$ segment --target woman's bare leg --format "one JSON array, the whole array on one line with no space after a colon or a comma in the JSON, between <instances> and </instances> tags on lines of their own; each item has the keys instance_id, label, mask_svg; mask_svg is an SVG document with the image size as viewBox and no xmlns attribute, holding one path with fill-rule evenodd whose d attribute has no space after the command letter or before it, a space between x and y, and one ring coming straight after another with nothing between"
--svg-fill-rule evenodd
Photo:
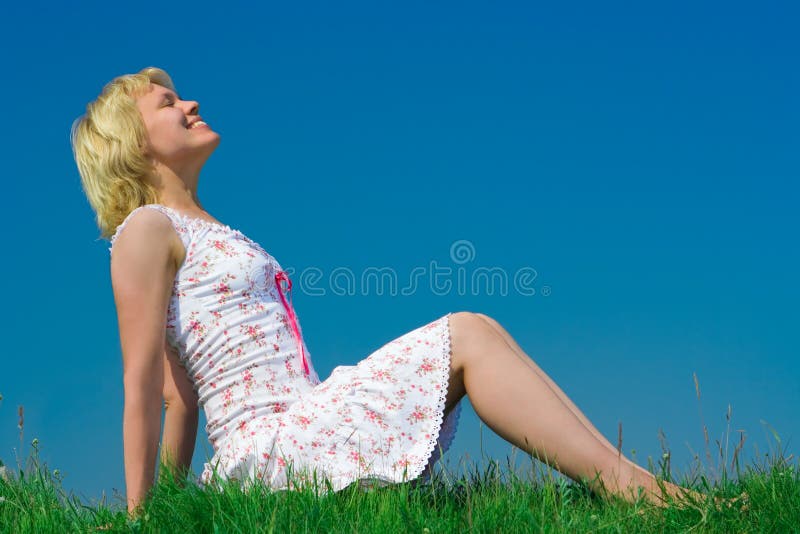
<instances>
[{"instance_id":1,"label":"woman's bare leg","mask_svg":"<svg viewBox=\"0 0 800 534\"><path fill-rule=\"evenodd\" d=\"M576 416L590 432L608 448L616 453L619 452L595 427L581 411L558 386L519 346L510 334L497 321L490 317L480 313L475 314L485 321L503 338L510 348L523 362L536 372L562 401Z\"/></svg>"},{"instance_id":2,"label":"woman's bare leg","mask_svg":"<svg viewBox=\"0 0 800 534\"><path fill-rule=\"evenodd\" d=\"M607 439L591 422L561 389L521 348L503 326L491 317L481 313L476 313L476 315L488 323L504 340L507 344L522 361L536 372L562 401L575 415L588 430L610 450L616 454L621 455L621 451L610 443ZM646 476L649 472L634 463L634 467L639 470Z\"/></svg>"},{"instance_id":3,"label":"woman's bare leg","mask_svg":"<svg viewBox=\"0 0 800 534\"><path fill-rule=\"evenodd\" d=\"M636 488L642 487L646 498L657 504L663 504L662 492L653 475L636 465L593 433L551 387L545 379L515 353L503 337L484 319L471 312L460 312L450 315L451 353L451 375L447 403L449 410L466 394L479 417L502 438L576 480L582 479L595 491L607 490L631 501L636 500ZM670 496L681 497L688 491L668 482L661 481Z\"/></svg>"}]
</instances>

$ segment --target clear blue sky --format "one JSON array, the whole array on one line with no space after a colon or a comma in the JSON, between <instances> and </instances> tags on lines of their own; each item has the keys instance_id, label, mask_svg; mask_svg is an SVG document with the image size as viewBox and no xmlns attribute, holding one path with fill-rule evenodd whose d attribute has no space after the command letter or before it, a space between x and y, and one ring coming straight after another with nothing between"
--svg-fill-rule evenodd
<instances>
[{"instance_id":1,"label":"clear blue sky","mask_svg":"<svg viewBox=\"0 0 800 534\"><path fill-rule=\"evenodd\" d=\"M258 241L287 268L363 271L369 267L390 267L405 281L416 266L458 267L449 254L452 243L468 239L475 255L462 268L536 269L535 294L437 291L426 285L407 295L314 295L295 286L294 301L315 366L323 380L336 365L352 365L390 340L449 311L474 310L496 317L614 443L623 424L623 450L643 462L662 453L657 433L663 428L679 474L689 467L695 450L704 458L703 420L712 442L725 436L727 408L732 406L731 443L746 430L745 459L776 447L763 420L777 431L789 453L798 452L800 391L798 284L798 184L800 128L797 10L788 3L653 3L549 4L452 2L240 4L68 4L15 2L5 7L0 26L0 45L6 50L0 99L3 103L4 250L0 273L4 282L3 355L0 377L0 458L8 465L38 437L44 461L65 473L64 486L89 499L124 490L122 454L122 368L107 251L81 189L68 140L71 123L111 77L153 65L168 70L182 96L201 101L201 113L223 139L201 175L200 197L209 213ZM464 454L505 459L512 447L484 428L482 444L478 417L465 401L464 417L447 461L452 467ZM193 466L198 473L209 450L202 419ZM16 408L25 408L24 448L20 451ZM692 373L698 376L703 399L698 403Z\"/></svg>"}]
</instances>

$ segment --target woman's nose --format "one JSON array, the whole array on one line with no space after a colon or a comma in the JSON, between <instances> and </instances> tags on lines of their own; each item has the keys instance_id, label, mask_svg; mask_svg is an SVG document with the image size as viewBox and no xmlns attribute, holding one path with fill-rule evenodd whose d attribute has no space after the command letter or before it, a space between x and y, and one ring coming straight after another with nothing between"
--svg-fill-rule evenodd
<instances>
[{"instance_id":1,"label":"woman's nose","mask_svg":"<svg viewBox=\"0 0 800 534\"><path fill-rule=\"evenodd\" d=\"M194 115L198 114L199 110L199 103L195 101L183 101L184 105L184 110L185 108L188 115Z\"/></svg>"}]
</instances>

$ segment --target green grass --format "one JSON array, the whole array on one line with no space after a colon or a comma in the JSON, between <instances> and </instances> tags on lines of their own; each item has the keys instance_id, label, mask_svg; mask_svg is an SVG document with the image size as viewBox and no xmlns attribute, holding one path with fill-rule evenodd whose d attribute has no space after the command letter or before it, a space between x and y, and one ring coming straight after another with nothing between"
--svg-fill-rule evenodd
<instances>
[{"instance_id":1,"label":"green grass","mask_svg":"<svg viewBox=\"0 0 800 534\"><path fill-rule=\"evenodd\" d=\"M510 460L505 470L493 459L480 466L461 461L459 473L452 473L440 465L429 482L415 481L367 490L355 484L337 493L316 492L308 487L287 491L273 491L258 483L246 490L236 483L223 483L220 489L202 489L193 483L194 475L181 479L159 464L159 477L136 520L128 516L124 496L118 494L110 504L105 498L88 505L62 487L62 474L39 461L39 440L32 440L32 452L24 463L18 459L16 468L0 467L0 534L35 532L360 532L408 532L427 533L450 532L644 532L753 532L800 533L800 462L784 452L779 434L769 427L777 446L762 456L756 449L752 465L739 465L745 435L731 448L731 409L726 415L727 429L723 440L715 440L717 452L712 456L707 429L703 422L706 466L695 452L695 463L687 474L675 478L670 463L671 456L663 434L659 436L663 452L656 465L649 461L648 470L660 478L703 493L703 502L677 503L659 509L642 498L631 504L619 498L603 498L589 491L584 485L554 474L553 470L529 457L531 467L520 473ZM718 506L716 498L735 497L747 493L748 505ZM20 451L23 443L23 407L19 406ZM700 402L699 385L695 376L696 394Z\"/></svg>"},{"instance_id":2,"label":"green grass","mask_svg":"<svg viewBox=\"0 0 800 534\"><path fill-rule=\"evenodd\" d=\"M742 467L734 460L735 478L722 466L714 483L702 472L676 482L707 494L707 501L658 509L641 499L632 505L619 499L604 499L588 491L585 486L553 475L552 471L532 461L530 472L524 477L510 467L504 471L496 461L489 461L481 471L475 465L455 476L440 468L428 484L413 482L366 490L355 485L336 493L316 497L311 488L275 492L256 484L247 492L235 484L224 484L220 490L201 489L187 480L174 477L164 470L137 520L129 519L121 495L116 502L89 506L62 489L60 474L38 461L38 440L34 440L33 452L23 467L8 471L7 480L0 479L0 532L345 532L793 532L800 532L800 468L782 453L767 455L763 463ZM749 497L749 509L715 507L713 496L734 497L745 491Z\"/></svg>"}]
</instances>

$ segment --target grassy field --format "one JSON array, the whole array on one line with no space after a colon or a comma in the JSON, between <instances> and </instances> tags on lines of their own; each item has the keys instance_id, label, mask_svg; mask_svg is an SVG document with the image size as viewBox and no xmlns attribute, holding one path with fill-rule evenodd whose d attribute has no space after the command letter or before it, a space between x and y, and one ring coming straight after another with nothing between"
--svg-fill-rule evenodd
<instances>
[{"instance_id":1,"label":"grassy field","mask_svg":"<svg viewBox=\"0 0 800 534\"><path fill-rule=\"evenodd\" d=\"M516 449L504 467L493 459L469 466L463 458L452 472L440 464L430 480L369 488L354 484L340 492L328 494L301 487L288 491L272 491L258 483L245 491L236 483L224 483L220 489L201 489L192 482L195 476L177 477L159 464L160 475L138 518L129 518L123 496L88 504L63 489L61 473L40 462L38 439L31 440L32 453L23 461L17 458L15 467L0 464L0 534L36 532L283 532L406 532L427 533L450 532L621 532L717 532L800 533L800 461L784 451L779 434L769 427L777 445L762 455L757 450L750 465L740 465L744 434L729 455L731 408L726 416L728 427L723 440L715 440L717 451L713 454L704 422L705 464L697 453L689 472L678 477L673 474L665 436L659 435L663 453L656 466L648 460L648 470L661 478L704 494L701 502L674 502L665 507L656 507L643 498L632 504L619 498L603 498L589 491L585 485L567 479L523 452L531 467L520 471L513 459ZM23 406L19 406L19 450L23 450ZM700 392L695 378L698 400Z\"/></svg>"},{"instance_id":2,"label":"grassy field","mask_svg":"<svg viewBox=\"0 0 800 534\"><path fill-rule=\"evenodd\" d=\"M643 501L632 504L616 499L603 499L588 491L584 486L553 475L553 471L534 461L525 476L492 460L481 469L474 465L455 476L440 468L428 483L414 482L370 489L354 485L338 493L317 497L311 488L274 492L258 484L246 492L233 483L218 490L203 490L191 483L168 474L162 475L138 519L129 519L122 500L90 506L62 490L59 473L38 462L38 442L34 440L33 452L24 464L0 476L0 532L324 532L697 532L800 532L800 470L795 459L772 452L760 463L740 467L735 458L730 468L737 473L731 477L723 466L713 483L700 471L677 482L709 496L704 502L676 504L660 509ZM745 505L740 501L730 506L715 504L714 496L733 497L744 492L748 495ZM668 475L668 455L660 464L662 478Z\"/></svg>"}]
</instances>

